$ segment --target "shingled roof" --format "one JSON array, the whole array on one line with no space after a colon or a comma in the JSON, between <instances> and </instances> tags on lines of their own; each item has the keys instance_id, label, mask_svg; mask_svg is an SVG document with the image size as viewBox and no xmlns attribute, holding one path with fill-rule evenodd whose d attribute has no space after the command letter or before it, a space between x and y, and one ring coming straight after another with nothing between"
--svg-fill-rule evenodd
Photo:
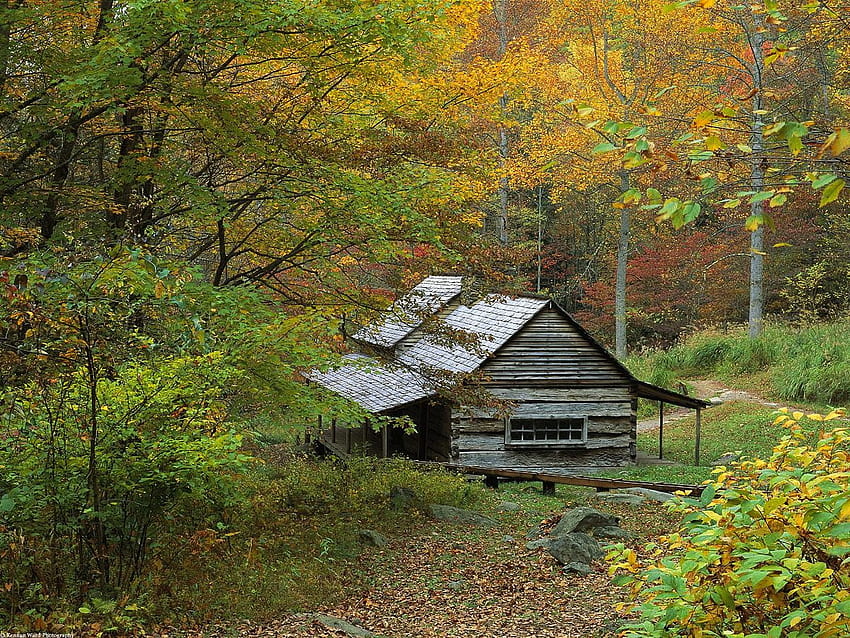
<instances>
[{"instance_id":1,"label":"shingled roof","mask_svg":"<svg viewBox=\"0 0 850 638\"><path fill-rule=\"evenodd\" d=\"M451 343L444 337L427 335L413 344L410 348L400 348L396 359L411 367L427 367L454 373L466 373L474 371L492 354L527 323L534 315L549 303L547 299L528 297L514 297L491 295L470 307L460 306L445 318L445 323L450 329L458 330L477 336L477 343L465 345Z\"/></svg>"},{"instance_id":2,"label":"shingled roof","mask_svg":"<svg viewBox=\"0 0 850 638\"><path fill-rule=\"evenodd\" d=\"M469 373L477 369L536 315L549 305L560 311L589 342L612 361L635 386L638 396L682 406L695 408L707 406L706 402L639 381L554 302L540 297L522 296L489 295L471 306L460 305L442 319L448 330L417 330L430 313L434 314L460 294L461 277L429 277L392 306L389 312L373 325L358 332L355 336L359 341L393 350L392 355L386 362L359 354L348 355L344 366L325 373L313 373L310 378L321 385L375 413L388 411L435 395L439 385L455 374ZM451 340L451 331L461 331L473 337L470 343L461 343L462 339Z\"/></svg>"},{"instance_id":3,"label":"shingled roof","mask_svg":"<svg viewBox=\"0 0 850 638\"><path fill-rule=\"evenodd\" d=\"M473 337L467 344L454 343L449 336L438 331L421 336L405 347L405 338L418 327L382 319L369 334L369 344L386 346L397 345L396 357L388 364L359 354L347 355L348 364L329 372L312 374L310 379L373 412L386 411L437 394L437 382L426 377L427 373L467 373L475 370L534 316L550 302L543 298L491 295L471 306L460 305L443 320L450 331L461 331ZM453 282L444 281L443 293L438 296L432 286L425 287L429 294L420 296L436 310L456 296ZM441 277L442 281L460 278ZM404 336L399 336L403 330L408 330Z\"/></svg>"},{"instance_id":4,"label":"shingled roof","mask_svg":"<svg viewBox=\"0 0 850 638\"><path fill-rule=\"evenodd\" d=\"M462 276L429 276L390 306L380 319L356 332L352 337L357 341L384 348L392 348L422 324L424 320L445 306L461 293Z\"/></svg>"},{"instance_id":5,"label":"shingled roof","mask_svg":"<svg viewBox=\"0 0 850 638\"><path fill-rule=\"evenodd\" d=\"M391 366L383 364L372 358L357 354L351 354L344 358L350 363L325 373L315 372L311 375L311 379L326 388L344 397L354 401L367 410L377 413L420 400L435 394L427 378L412 370L397 365Z\"/></svg>"}]
</instances>

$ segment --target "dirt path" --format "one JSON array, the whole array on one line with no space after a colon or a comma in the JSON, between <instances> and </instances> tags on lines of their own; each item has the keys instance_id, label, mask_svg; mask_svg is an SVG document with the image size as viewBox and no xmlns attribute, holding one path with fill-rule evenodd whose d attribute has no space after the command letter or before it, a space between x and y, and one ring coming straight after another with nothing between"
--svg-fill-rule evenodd
<instances>
[{"instance_id":1,"label":"dirt path","mask_svg":"<svg viewBox=\"0 0 850 638\"><path fill-rule=\"evenodd\" d=\"M704 379L690 380L695 391L694 396L708 401L714 399L719 403L725 403L735 401L751 403L765 406L779 408L780 404L770 401L756 394L744 391L730 389L718 381ZM670 409L669 407L665 409L664 420L665 424L677 421L690 415L694 412L685 408L678 408ZM639 420L637 424L638 432L643 432L657 430L659 426L659 419L656 415L649 418Z\"/></svg>"}]
</instances>

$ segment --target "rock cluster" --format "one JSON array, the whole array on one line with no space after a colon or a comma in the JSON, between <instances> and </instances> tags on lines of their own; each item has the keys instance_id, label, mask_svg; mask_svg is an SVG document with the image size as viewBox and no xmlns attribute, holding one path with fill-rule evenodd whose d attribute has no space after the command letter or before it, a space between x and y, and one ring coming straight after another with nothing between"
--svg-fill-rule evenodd
<instances>
[{"instance_id":1,"label":"rock cluster","mask_svg":"<svg viewBox=\"0 0 850 638\"><path fill-rule=\"evenodd\" d=\"M596 538L615 539L631 538L633 534L619 527L619 518L588 507L578 507L566 512L557 524L547 536L529 541L526 545L527 549L543 548L564 566L564 572L587 574L592 573L591 563L605 556Z\"/></svg>"}]
</instances>

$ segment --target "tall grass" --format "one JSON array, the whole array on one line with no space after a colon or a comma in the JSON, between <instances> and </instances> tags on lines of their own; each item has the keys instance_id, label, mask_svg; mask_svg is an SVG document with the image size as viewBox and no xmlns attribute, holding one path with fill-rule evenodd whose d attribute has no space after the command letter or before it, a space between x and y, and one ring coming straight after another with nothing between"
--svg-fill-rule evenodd
<instances>
[{"instance_id":1,"label":"tall grass","mask_svg":"<svg viewBox=\"0 0 850 638\"><path fill-rule=\"evenodd\" d=\"M723 377L737 376L767 372L774 395L783 400L839 405L850 402L850 319L839 322L802 327L767 326L762 336L751 340L743 327L725 331L707 330L692 335L678 345L666 351L652 352L631 359L626 363L636 376L657 385L674 387L679 378L700 375L711 375Z\"/></svg>"}]
</instances>

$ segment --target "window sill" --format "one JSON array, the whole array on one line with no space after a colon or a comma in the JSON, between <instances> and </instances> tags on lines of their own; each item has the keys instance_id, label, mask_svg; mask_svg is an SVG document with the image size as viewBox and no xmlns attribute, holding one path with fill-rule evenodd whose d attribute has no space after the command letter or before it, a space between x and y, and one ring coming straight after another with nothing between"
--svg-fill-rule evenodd
<instances>
[{"instance_id":1,"label":"window sill","mask_svg":"<svg viewBox=\"0 0 850 638\"><path fill-rule=\"evenodd\" d=\"M573 448L586 446L587 441L539 441L517 442L514 441L510 442L506 442L505 447L509 449L513 448L516 449L539 448L547 449L550 448Z\"/></svg>"}]
</instances>

